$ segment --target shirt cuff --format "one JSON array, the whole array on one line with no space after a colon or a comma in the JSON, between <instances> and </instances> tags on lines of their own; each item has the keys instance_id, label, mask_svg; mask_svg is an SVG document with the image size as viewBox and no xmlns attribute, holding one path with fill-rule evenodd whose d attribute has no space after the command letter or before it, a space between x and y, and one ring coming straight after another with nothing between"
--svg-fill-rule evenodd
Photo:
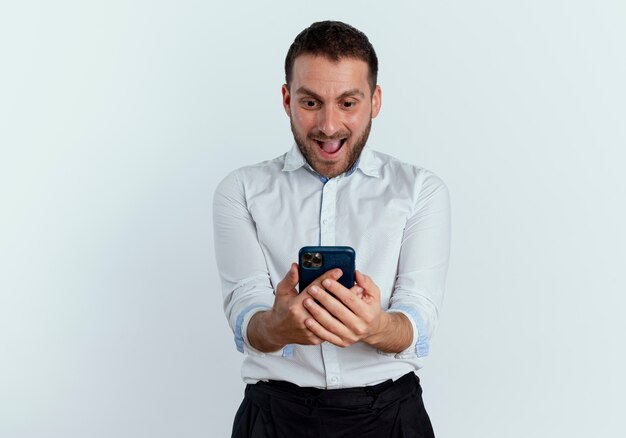
<instances>
[{"instance_id":1,"label":"shirt cuff","mask_svg":"<svg viewBox=\"0 0 626 438\"><path fill-rule=\"evenodd\" d=\"M386 311L391 313L394 312L404 314L408 319L412 327L413 335L411 345L405 350L396 354L395 357L399 359L403 359L412 358L416 356L421 358L427 356L429 352L429 340L427 334L426 326L423 320L415 310L409 307L395 307Z\"/></svg>"},{"instance_id":2,"label":"shirt cuff","mask_svg":"<svg viewBox=\"0 0 626 438\"><path fill-rule=\"evenodd\" d=\"M235 343L238 351L242 353L248 353L254 355L263 355L265 354L252 347L247 336L247 330L250 320L256 313L270 309L270 307L264 305L254 304L245 308L238 314L234 333L235 337Z\"/></svg>"},{"instance_id":3,"label":"shirt cuff","mask_svg":"<svg viewBox=\"0 0 626 438\"><path fill-rule=\"evenodd\" d=\"M248 324L254 315L259 312L271 309L272 308L265 305L256 304L247 307L238 315L235 330L235 341L238 351L252 356L279 355L285 357L293 357L293 345L289 344L275 352L267 353L262 352L254 348L249 341L247 334Z\"/></svg>"}]
</instances>

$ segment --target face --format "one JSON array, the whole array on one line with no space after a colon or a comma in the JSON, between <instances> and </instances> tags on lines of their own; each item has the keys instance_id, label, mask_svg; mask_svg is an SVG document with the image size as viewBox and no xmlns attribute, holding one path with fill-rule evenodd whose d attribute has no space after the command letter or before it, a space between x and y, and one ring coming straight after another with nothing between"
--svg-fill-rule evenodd
<instances>
[{"instance_id":1,"label":"face","mask_svg":"<svg viewBox=\"0 0 626 438\"><path fill-rule=\"evenodd\" d=\"M306 54L299 56L295 59L290 87L282 85L283 105L291 121L291 127L296 143L309 164L321 175L331 178L339 175L350 169L359 156L368 138L372 119L378 115L381 103L381 91L379 86L372 92L368 79L368 66L366 62L353 58L346 58L335 62L324 57Z\"/></svg>"}]
</instances>

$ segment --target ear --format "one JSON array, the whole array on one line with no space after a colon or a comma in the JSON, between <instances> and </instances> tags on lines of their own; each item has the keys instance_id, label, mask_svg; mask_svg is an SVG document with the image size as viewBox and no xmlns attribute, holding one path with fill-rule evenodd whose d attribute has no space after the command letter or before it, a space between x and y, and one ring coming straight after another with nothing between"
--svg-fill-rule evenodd
<instances>
[{"instance_id":1,"label":"ear","mask_svg":"<svg viewBox=\"0 0 626 438\"><path fill-rule=\"evenodd\" d=\"M281 92L282 92L282 101L284 109L286 113L289 117L291 117L290 98L290 93L287 85L283 84Z\"/></svg>"},{"instance_id":2,"label":"ear","mask_svg":"<svg viewBox=\"0 0 626 438\"><path fill-rule=\"evenodd\" d=\"M376 85L376 87L372 96L372 119L376 117L380 111L382 103L382 91L379 85Z\"/></svg>"}]
</instances>

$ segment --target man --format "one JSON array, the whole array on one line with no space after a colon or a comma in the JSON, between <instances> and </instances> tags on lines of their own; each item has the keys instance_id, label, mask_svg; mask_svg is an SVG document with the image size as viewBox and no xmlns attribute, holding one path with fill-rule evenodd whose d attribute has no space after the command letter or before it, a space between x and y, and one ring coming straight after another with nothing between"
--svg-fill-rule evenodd
<instances>
[{"instance_id":1,"label":"man","mask_svg":"<svg viewBox=\"0 0 626 438\"><path fill-rule=\"evenodd\" d=\"M449 253L449 197L444 183L430 172L365 147L372 122L381 109L381 90L376 81L379 61L366 35L344 23L327 21L313 24L298 35L288 51L285 64L286 84L282 86L283 106L290 120L296 146L276 159L234 171L221 182L214 197L214 228L217 260L223 287L225 313L234 332L237 349L245 354L241 375L247 384L245 397L234 421L232 437L359 437L434 436L422 401L420 384L415 372L421 367L438 315L444 289ZM356 284L349 290L336 281L343 274L338 269L325 273L298 294L298 266L293 262L301 247L309 245L348 245L356 250Z\"/></svg>"}]
</instances>

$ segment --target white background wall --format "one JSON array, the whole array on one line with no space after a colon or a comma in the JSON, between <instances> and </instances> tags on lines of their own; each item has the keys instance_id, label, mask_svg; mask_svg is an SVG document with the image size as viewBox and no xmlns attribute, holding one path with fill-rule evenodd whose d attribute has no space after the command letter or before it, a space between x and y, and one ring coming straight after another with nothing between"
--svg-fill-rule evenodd
<instances>
[{"instance_id":1,"label":"white background wall","mask_svg":"<svg viewBox=\"0 0 626 438\"><path fill-rule=\"evenodd\" d=\"M221 309L221 295L212 246L211 201L215 185L231 169L280 155L293 141L280 102L284 55L296 34L315 20L331 18L347 21L367 33L380 55L383 109L373 128L371 146L437 172L449 185L453 203L453 246L445 308L422 378L425 400L439 437L625 437L623 393L626 389L624 348L626 179L623 174L626 140L626 4L623 0L358 1L274 2L128 1L58 1L3 2L0 8L0 437L226 437L241 396L240 359Z\"/></svg>"}]
</instances>

